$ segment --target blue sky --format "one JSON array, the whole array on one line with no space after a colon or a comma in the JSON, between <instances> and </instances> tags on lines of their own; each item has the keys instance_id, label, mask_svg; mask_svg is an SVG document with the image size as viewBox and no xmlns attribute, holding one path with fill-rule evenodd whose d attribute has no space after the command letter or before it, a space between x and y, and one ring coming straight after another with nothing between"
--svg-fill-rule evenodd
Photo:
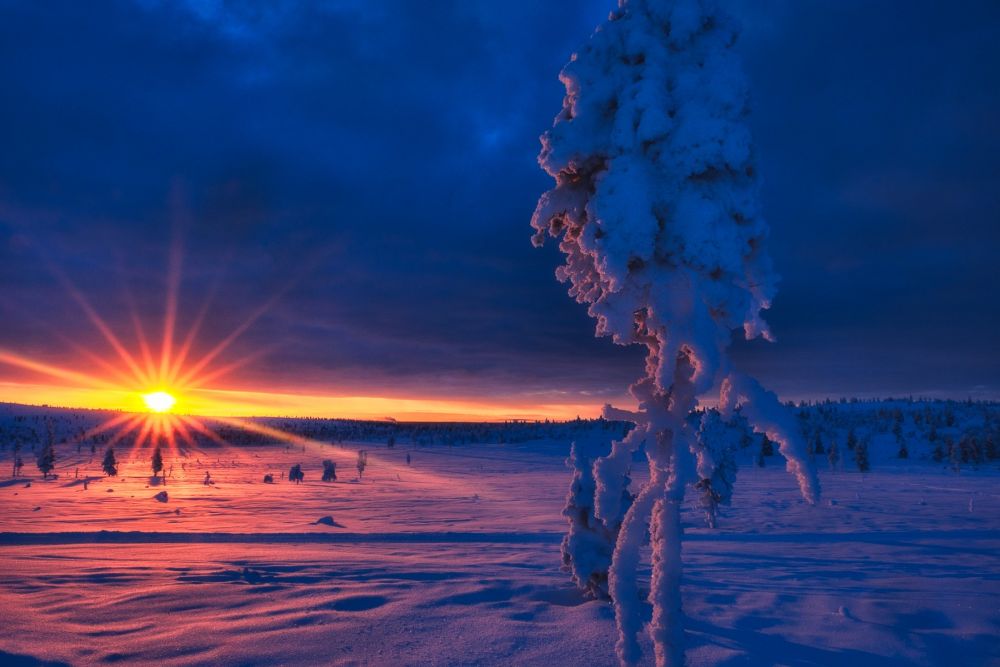
<instances>
[{"instance_id":1,"label":"blue sky","mask_svg":"<svg viewBox=\"0 0 1000 667\"><path fill-rule=\"evenodd\" d=\"M528 220L549 179L537 166L538 137L559 110L563 93L557 72L611 7L609 2L480 1L276 3L109 1L40 3L0 0L0 286L0 346L55 363L76 364L59 333L103 351L99 340L49 268L65 272L118 331L129 332L129 300L151 330L159 330L171 228L184 231L181 324L191 322L207 293L216 293L198 346L208 349L275 293L279 301L226 352L234 358L275 343L268 356L227 380L237 386L404 396L523 397L599 403L618 396L641 371L641 353L593 338L593 324L553 278L558 251L532 249ZM905 393L995 397L1000 393L1000 301L995 273L1000 227L1000 5L994 2L770 1L732 3L745 28L740 47L754 91L752 120L775 262L784 279L769 317L779 343L736 343L736 362L788 398Z\"/></svg>"}]
</instances>

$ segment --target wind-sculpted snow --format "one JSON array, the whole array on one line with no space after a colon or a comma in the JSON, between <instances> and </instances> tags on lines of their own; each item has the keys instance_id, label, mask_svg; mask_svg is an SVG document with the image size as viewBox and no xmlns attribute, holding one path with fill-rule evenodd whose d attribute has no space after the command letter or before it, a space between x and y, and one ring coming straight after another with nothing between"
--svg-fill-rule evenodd
<instances>
[{"instance_id":1,"label":"wind-sculpted snow","mask_svg":"<svg viewBox=\"0 0 1000 667\"><path fill-rule=\"evenodd\" d=\"M605 417L632 421L637 427L593 467L594 515L605 523L610 538L619 530L608 577L620 630L619 659L628 665L638 660L639 601L634 583L639 547L649 521L654 566L652 589L653 619L650 625L658 665L682 664L680 592L680 524L678 513L687 485L733 476L704 468L712 458L689 418L701 393L716 392L732 408L740 406L752 425L777 440L807 502L816 502L819 489L803 448L773 395L731 371L726 354L732 330L742 328L746 338L771 337L760 311L769 307L777 282L765 245L769 230L759 211L757 179L747 121L748 90L734 47L739 32L735 23L709 0L624 0L563 70L560 77L567 90L562 110L543 139L539 162L557 184L540 198L532 221L535 245L542 245L547 234L557 238L566 263L555 274L596 320L596 333L622 345L639 344L647 347L646 375L631 388L640 410L630 416L610 409ZM643 442L651 471L649 484L628 508L621 503L632 455ZM580 549L563 554L567 560L593 560L579 540ZM577 492L570 500L578 507L586 504ZM574 483L582 489L578 470Z\"/></svg>"},{"instance_id":2,"label":"wind-sculpted snow","mask_svg":"<svg viewBox=\"0 0 1000 667\"><path fill-rule=\"evenodd\" d=\"M453 426L426 427L436 444L413 441L321 443L304 450L278 442L164 451L167 485L150 483L150 449L122 442L118 477L103 476L100 455L62 440L96 416L88 412L0 404L0 664L252 665L613 665L615 622L606 603L588 600L556 567L565 524L565 459L575 439L580 477L622 431L608 421L558 425L551 438L511 444L521 427L494 424L504 443L447 444ZM686 655L691 667L726 664L899 665L996 664L1000 563L1000 454L1000 405L968 402L846 402L799 406L797 420L811 443L819 431L826 447L837 443L849 460L848 433L871 440L872 471L861 474L852 461L833 466L817 453L825 500L816 508L801 502L796 481L771 463L785 460L777 448L765 467L753 466L762 438L748 438L742 424L711 410L690 424L714 450L698 450L695 470L720 470L720 448L739 442L733 457L742 465L730 508L721 503L718 529L701 527L702 497L689 493L683 508L685 577ZM48 427L40 414L53 419L59 476L43 477L32 461L18 477L11 477L12 439L38 427L43 438ZM630 526L640 575L615 579L616 592L646 590L650 574L644 546L648 522L668 478L659 470ZM971 459L957 472L933 453L950 440ZM899 460L893 429L901 420L911 457ZM359 448L370 452L363 480L352 469ZM337 461L338 480L322 482L323 460ZM306 478L296 485L280 474L300 462ZM654 649L648 633L638 633L639 645L651 665ZM316 420L288 420L287 427L313 434ZM648 470L632 467L635 482L647 481ZM640 631L648 614L624 620ZM170 492L166 506L152 499L163 488ZM722 472L711 477L713 488L724 489ZM208 469L214 484L201 482Z\"/></svg>"}]
</instances>

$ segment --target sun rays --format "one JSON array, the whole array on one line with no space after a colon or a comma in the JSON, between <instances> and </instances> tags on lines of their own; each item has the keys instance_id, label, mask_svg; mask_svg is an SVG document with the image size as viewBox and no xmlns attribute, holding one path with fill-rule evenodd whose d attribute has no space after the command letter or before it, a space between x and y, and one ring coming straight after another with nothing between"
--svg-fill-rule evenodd
<instances>
[{"instance_id":1,"label":"sun rays","mask_svg":"<svg viewBox=\"0 0 1000 667\"><path fill-rule=\"evenodd\" d=\"M229 354L235 341L272 308L294 281L250 310L249 315L227 333L213 340L204 334L204 326L212 311L219 281L209 290L188 329L178 332L183 260L181 243L175 238L169 249L161 333L158 347L149 335L126 281L123 287L129 312L123 320L131 325L132 348L126 342L129 333L117 331L60 267L45 262L52 275L81 311L107 348L105 353L86 347L62 332L52 332L66 344L73 358L90 365L90 373L35 359L0 347L0 363L59 381L61 386L52 388L51 395L58 396L61 389L73 393L89 392L102 400L96 401L102 408L112 408L117 412L74 440L81 442L101 436L106 446L131 446L131 453L145 448L162 447L175 456L184 447L194 448L207 443L226 448L234 446L219 434L220 426L249 433L300 446L319 444L283 431L238 418L206 418L190 414L197 408L212 410L212 402L204 396L220 393L213 383L266 355L274 346L267 346L234 359ZM207 352L195 353L202 346Z\"/></svg>"},{"instance_id":2,"label":"sun rays","mask_svg":"<svg viewBox=\"0 0 1000 667\"><path fill-rule=\"evenodd\" d=\"M223 295L226 259L221 260L214 276L199 275L200 296L190 309L182 308L184 256L180 242L169 245L161 303L150 312L147 288L140 295L130 289L136 278L119 266L117 311L110 314L106 290L92 298L71 279L64 267L48 259L40 248L41 262L67 296L69 312L59 312L60 326L32 313L25 303L14 306L10 295L0 295L0 305L13 310L49 335L50 346L39 356L37 340L24 340L25 349L0 347L0 371L23 371L0 374L0 401L107 410L129 413L124 419L116 415L100 426L105 437L140 448L162 445L175 449L199 442L218 444L218 432L235 429L282 442L310 446L274 429L265 437L247 415L318 416L381 419L388 414L405 421L450 421L565 418L596 414L600 407L590 403L539 402L537 395L511 398L399 394L396 386L384 396L378 386L338 388L334 391L317 390L316 378L295 377L293 386L272 386L265 390L246 386L247 371L281 346L281 341L272 341L235 351L246 342L244 336L300 282L313 263L303 260L293 273L256 302L242 306L244 317L233 319L220 331L220 319L233 317L233 303ZM222 417L242 424L220 422Z\"/></svg>"}]
</instances>

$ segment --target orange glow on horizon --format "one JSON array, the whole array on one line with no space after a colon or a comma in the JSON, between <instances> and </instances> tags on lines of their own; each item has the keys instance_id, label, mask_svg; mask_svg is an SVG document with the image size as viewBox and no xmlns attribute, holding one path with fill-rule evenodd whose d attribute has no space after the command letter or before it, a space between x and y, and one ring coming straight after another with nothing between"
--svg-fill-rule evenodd
<instances>
[{"instance_id":1,"label":"orange glow on horizon","mask_svg":"<svg viewBox=\"0 0 1000 667\"><path fill-rule=\"evenodd\" d=\"M134 447L164 443L173 448L196 433L210 438L214 436L197 417L237 419L254 416L373 419L391 418L403 421L480 421L565 419L599 416L600 403L564 403L558 395L506 399L420 398L393 396L354 395L349 392L307 393L218 388L215 382L265 355L272 348L266 347L236 359L224 359L223 354L292 287L290 282L260 304L229 333L212 342L205 354L194 355L194 343L211 309L216 289L210 290L183 336L177 331L182 259L179 241L175 238L170 250L160 348L154 350L126 285L129 321L134 329L135 349L131 349L59 267L46 263L55 277L80 308L112 354L109 360L56 331L82 365L72 369L0 348L0 370L6 365L27 373L23 376L0 376L0 402L114 411L132 413L131 417L114 416L101 425L100 430L116 429L113 440L134 436Z\"/></svg>"},{"instance_id":2,"label":"orange glow on horizon","mask_svg":"<svg viewBox=\"0 0 1000 667\"><path fill-rule=\"evenodd\" d=\"M336 418L382 420L389 416L402 421L500 421L508 419L545 420L569 420L577 417L592 418L600 415L601 405L594 403L533 402L529 403L387 397L379 396L324 395L221 389L192 389L184 392L182 399L169 411L176 415L208 417L247 417ZM152 416L140 393L122 389L108 390L53 385L0 382L0 402L141 413Z\"/></svg>"}]
</instances>

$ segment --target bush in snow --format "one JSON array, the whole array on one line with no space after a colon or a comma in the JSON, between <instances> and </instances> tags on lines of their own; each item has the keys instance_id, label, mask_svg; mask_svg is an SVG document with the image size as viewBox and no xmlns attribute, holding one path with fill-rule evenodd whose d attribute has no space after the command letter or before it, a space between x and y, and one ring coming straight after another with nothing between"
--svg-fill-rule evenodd
<instances>
[{"instance_id":1,"label":"bush in snow","mask_svg":"<svg viewBox=\"0 0 1000 667\"><path fill-rule=\"evenodd\" d=\"M620 5L560 73L568 94L551 130L543 136L540 163L557 185L540 198L532 221L535 245L542 245L547 234L557 238L566 263L555 274L597 322L597 333L623 345L643 344L647 351L645 375L630 388L640 408L633 413L606 407L605 418L632 421L636 427L593 463L593 516L610 531L620 524L608 578L608 591L615 603L619 660L630 665L640 658L637 634L643 624L636 573L648 523L653 567L649 597L653 610L650 628L658 665L683 664L680 594L680 509L687 486L711 480L705 487L721 494L729 475L725 464L709 477L699 476L699 425L689 419L702 392L717 392L723 419L739 413L755 428L776 441L806 500L814 503L819 491L797 423L772 393L731 368L726 355L732 329L741 327L748 338L771 336L759 312L769 306L777 282L765 246L768 229L758 210L757 181L747 123L747 88L734 48L738 31L732 20L706 0L621 0ZM633 453L644 442L651 478L628 507L622 500ZM569 494L579 510L587 501Z\"/></svg>"},{"instance_id":2,"label":"bush in snow","mask_svg":"<svg viewBox=\"0 0 1000 667\"><path fill-rule=\"evenodd\" d=\"M288 480L297 483L301 483L304 479L304 474L301 468L301 464L294 464L290 469L288 475Z\"/></svg>"},{"instance_id":3,"label":"bush in snow","mask_svg":"<svg viewBox=\"0 0 1000 667\"><path fill-rule=\"evenodd\" d=\"M323 468L322 481L327 482L336 481L337 478L336 473L336 463L329 459L327 459L322 462Z\"/></svg>"}]
</instances>

